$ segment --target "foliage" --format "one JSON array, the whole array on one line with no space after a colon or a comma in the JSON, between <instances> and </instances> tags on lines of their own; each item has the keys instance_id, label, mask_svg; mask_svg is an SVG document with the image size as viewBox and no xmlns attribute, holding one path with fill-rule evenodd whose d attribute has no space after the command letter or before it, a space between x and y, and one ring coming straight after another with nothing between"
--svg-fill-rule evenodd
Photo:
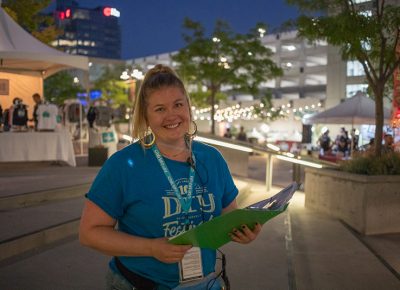
<instances>
[{"instance_id":1,"label":"foliage","mask_svg":"<svg viewBox=\"0 0 400 290\"><path fill-rule=\"evenodd\" d=\"M120 79L121 72L126 69L122 66L118 66L111 68L108 66L104 67L101 75L94 83L94 89L102 91L102 99L106 101L110 104L114 106L125 105L130 105L128 97L128 84L124 81Z\"/></svg>"},{"instance_id":2,"label":"foliage","mask_svg":"<svg viewBox=\"0 0 400 290\"><path fill-rule=\"evenodd\" d=\"M374 154L378 157L381 153L381 146L383 126L383 102L385 86L392 76L395 69L400 63L400 56L395 53L396 47L399 43L400 33L400 7L388 4L389 1L370 1L362 6L370 5L370 15L366 10L361 11L355 0L287 0L288 3L298 6L303 13L294 23L298 26L299 35L311 41L325 40L330 44L339 47L344 60L358 60L364 69L368 83L374 95L376 112L376 128L375 135L376 145ZM319 16L311 15L322 11L328 12Z\"/></svg>"},{"instance_id":3,"label":"foliage","mask_svg":"<svg viewBox=\"0 0 400 290\"><path fill-rule=\"evenodd\" d=\"M264 46L261 42L259 28L266 32L264 24L259 24L247 34L234 33L226 22L218 20L210 37L206 35L204 27L199 23L186 18L183 25L186 32L182 35L187 45L171 58L178 63L178 71L186 83L207 92L206 94L199 94L200 98L195 101L202 101L207 102L211 107L211 116L214 116L215 112L216 95L221 91L222 86L230 87L233 91L250 93L256 96L260 84L270 78L282 75L282 71L271 59L272 55L272 51ZM211 133L215 133L215 121L211 117Z\"/></svg>"},{"instance_id":4,"label":"foliage","mask_svg":"<svg viewBox=\"0 0 400 290\"><path fill-rule=\"evenodd\" d=\"M272 99L272 95L271 91L268 91L261 97L260 102L260 106L255 107L254 111L258 116L260 118L265 121L273 121L279 118L281 118L281 113L282 109L281 108L277 109L271 109L273 108Z\"/></svg>"},{"instance_id":5,"label":"foliage","mask_svg":"<svg viewBox=\"0 0 400 290\"><path fill-rule=\"evenodd\" d=\"M191 104L199 108L205 107L209 107L211 97L211 93L210 90L205 90L204 92L200 84L198 84L195 90L191 90L190 94ZM221 92L217 92L215 97L216 101L222 100L226 100L227 95Z\"/></svg>"},{"instance_id":6,"label":"foliage","mask_svg":"<svg viewBox=\"0 0 400 290\"><path fill-rule=\"evenodd\" d=\"M61 71L49 77L44 80L44 95L45 99L49 101L58 105L62 105L66 99L76 98L76 94L85 90L79 85L74 84L72 76L66 71Z\"/></svg>"},{"instance_id":7,"label":"foliage","mask_svg":"<svg viewBox=\"0 0 400 290\"><path fill-rule=\"evenodd\" d=\"M54 18L51 16L40 14L40 13L44 8L48 7L52 0L3 0L2 2L2 6L9 15L26 30L30 33L35 37L41 41L48 44L55 39L61 34L61 31L56 28L54 24Z\"/></svg>"},{"instance_id":8,"label":"foliage","mask_svg":"<svg viewBox=\"0 0 400 290\"><path fill-rule=\"evenodd\" d=\"M378 157L371 155L360 155L355 157L351 160L342 162L340 166L341 170L352 173L368 175L400 175L400 153L385 153Z\"/></svg>"}]
</instances>

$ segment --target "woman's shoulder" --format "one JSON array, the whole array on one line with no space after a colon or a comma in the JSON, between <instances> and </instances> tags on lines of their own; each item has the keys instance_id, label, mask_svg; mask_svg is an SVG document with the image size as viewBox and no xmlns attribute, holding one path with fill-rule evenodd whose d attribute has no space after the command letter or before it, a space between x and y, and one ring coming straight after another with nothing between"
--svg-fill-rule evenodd
<instances>
[{"instance_id":1,"label":"woman's shoulder","mask_svg":"<svg viewBox=\"0 0 400 290\"><path fill-rule=\"evenodd\" d=\"M198 141L194 141L193 144L193 149L194 153L198 154L201 156L214 158L218 158L222 156L221 152L218 149L211 145Z\"/></svg>"},{"instance_id":2,"label":"woman's shoulder","mask_svg":"<svg viewBox=\"0 0 400 290\"><path fill-rule=\"evenodd\" d=\"M193 141L193 145L192 145L194 150L209 152L220 152L214 146L207 144L203 142L197 141Z\"/></svg>"},{"instance_id":3,"label":"woman's shoulder","mask_svg":"<svg viewBox=\"0 0 400 290\"><path fill-rule=\"evenodd\" d=\"M115 163L119 163L120 161L124 161L129 159L133 157L137 158L144 155L144 150L142 146L141 146L139 142L135 142L126 146L113 154L109 159L110 162Z\"/></svg>"}]
</instances>

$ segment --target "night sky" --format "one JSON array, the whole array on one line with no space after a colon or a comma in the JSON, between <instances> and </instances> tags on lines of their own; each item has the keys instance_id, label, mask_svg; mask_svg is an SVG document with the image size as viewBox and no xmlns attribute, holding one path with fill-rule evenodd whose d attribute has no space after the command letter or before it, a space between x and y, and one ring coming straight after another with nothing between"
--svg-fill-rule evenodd
<instances>
[{"instance_id":1,"label":"night sky","mask_svg":"<svg viewBox=\"0 0 400 290\"><path fill-rule=\"evenodd\" d=\"M183 30L182 25L185 17L201 22L206 28L208 32L212 31L216 19L222 19L228 22L235 32L245 33L259 22L266 23L269 27L269 32L278 27L286 20L296 17L297 12L294 7L285 5L285 0L147 0L143 1L133 0L78 0L80 7L91 8L105 5L117 8L122 13L119 20L122 30L122 58L126 59L142 57L177 50L184 46L182 35Z\"/></svg>"}]
</instances>

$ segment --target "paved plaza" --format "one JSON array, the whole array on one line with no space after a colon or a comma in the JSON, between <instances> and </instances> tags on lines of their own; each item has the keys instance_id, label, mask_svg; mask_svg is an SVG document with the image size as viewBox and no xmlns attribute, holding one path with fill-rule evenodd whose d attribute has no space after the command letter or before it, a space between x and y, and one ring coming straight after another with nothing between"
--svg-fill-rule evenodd
<instances>
[{"instance_id":1,"label":"paved plaza","mask_svg":"<svg viewBox=\"0 0 400 290\"><path fill-rule=\"evenodd\" d=\"M77 240L77 228L84 199L83 195L87 190L99 169L98 167L87 167L84 160L78 160L78 167L70 167L56 163L0 164L0 216L1 220L0 249L0 289L14 290L71 289L104 289L104 278L109 258L90 249L82 247ZM330 217L304 208L305 193L297 191L287 211L265 224L259 238L251 244L246 246L230 243L221 248L227 258L227 270L232 290L299 289L400 289L400 235L360 236L340 221ZM292 180L291 166L285 163L274 163L273 186L270 192L265 192L265 162L261 156L251 156L249 164L248 178L235 177L235 181L241 192L238 200L241 207L275 193Z\"/></svg>"}]
</instances>

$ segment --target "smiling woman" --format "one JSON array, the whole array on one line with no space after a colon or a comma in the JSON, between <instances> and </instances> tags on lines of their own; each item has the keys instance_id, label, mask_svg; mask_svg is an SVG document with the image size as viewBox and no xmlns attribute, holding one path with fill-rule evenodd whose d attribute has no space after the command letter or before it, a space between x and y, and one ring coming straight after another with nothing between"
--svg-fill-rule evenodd
<instances>
[{"instance_id":1,"label":"smiling woman","mask_svg":"<svg viewBox=\"0 0 400 290\"><path fill-rule=\"evenodd\" d=\"M147 74L139 93L135 108L134 133L134 137L143 140L143 137L148 134L149 127L156 138L156 143L161 153L165 156L180 161L185 161L190 157L187 148L184 136L188 133L191 122L191 108L188 96L183 84L173 71L166 67L158 66Z\"/></svg>"},{"instance_id":2,"label":"smiling woman","mask_svg":"<svg viewBox=\"0 0 400 290\"><path fill-rule=\"evenodd\" d=\"M215 273L216 250L202 249L188 245L172 245L167 239L236 208L236 197L238 192L226 163L219 151L212 147L193 140L196 126L192 120L190 101L183 83L173 70L165 66L157 65L146 74L135 102L133 137L139 140L111 156L106 162L91 187L82 216L80 228L80 240L82 244L92 247L106 254L115 256L110 263L110 270L107 277L107 289L174 289L178 290L220 289L223 284L220 273ZM252 231L245 224L230 233L231 240L239 243L246 244L254 240L261 230L261 225L256 225Z\"/></svg>"}]
</instances>

